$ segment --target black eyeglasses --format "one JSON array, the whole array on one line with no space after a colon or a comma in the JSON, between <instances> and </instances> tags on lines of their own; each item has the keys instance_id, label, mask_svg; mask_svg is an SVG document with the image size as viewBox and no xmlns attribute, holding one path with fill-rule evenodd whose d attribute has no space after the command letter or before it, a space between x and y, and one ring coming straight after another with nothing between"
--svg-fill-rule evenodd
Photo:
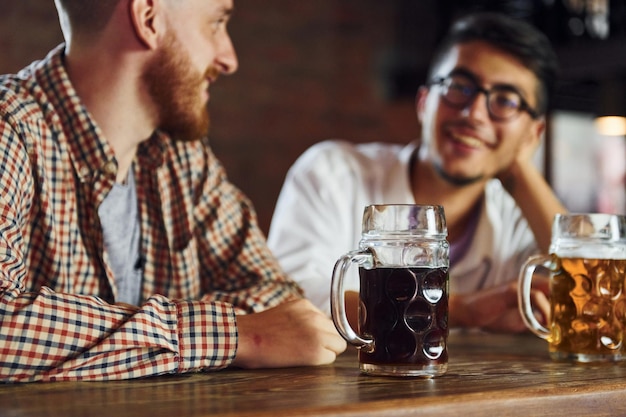
<instances>
[{"instance_id":1,"label":"black eyeglasses","mask_svg":"<svg viewBox=\"0 0 626 417\"><path fill-rule=\"evenodd\" d=\"M438 85L441 89L440 93L443 101L452 107L459 109L466 108L475 98L480 93L484 93L487 98L487 107L490 117L494 119L503 121L512 119L520 114L520 112L525 111L534 119L538 118L539 114L536 110L531 108L518 91L511 87L507 86L495 86L488 90L478 85L471 77L460 74L453 74L446 77L442 77L434 80L429 85Z\"/></svg>"}]
</instances>

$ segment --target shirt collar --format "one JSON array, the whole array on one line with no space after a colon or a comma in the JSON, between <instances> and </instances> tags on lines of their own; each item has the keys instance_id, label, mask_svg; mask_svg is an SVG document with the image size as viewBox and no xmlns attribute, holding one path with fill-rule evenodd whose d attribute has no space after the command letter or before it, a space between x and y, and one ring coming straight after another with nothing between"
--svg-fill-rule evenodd
<instances>
[{"instance_id":1,"label":"shirt collar","mask_svg":"<svg viewBox=\"0 0 626 417\"><path fill-rule=\"evenodd\" d=\"M115 171L115 159L113 151L99 128L77 94L70 80L64 64L64 56L65 44L61 44L51 52L41 63L37 71L37 77L55 110L54 114L59 118L59 125L63 130L62 134L68 139L68 150L76 172L81 181L87 181L103 170L107 172Z\"/></svg>"},{"instance_id":2,"label":"shirt collar","mask_svg":"<svg viewBox=\"0 0 626 417\"><path fill-rule=\"evenodd\" d=\"M153 133L153 135L146 141L140 143L137 153L137 158L140 164L141 165L153 169L163 164L165 157L165 155L168 151L168 142L170 141L170 137L166 134L158 130Z\"/></svg>"}]
</instances>

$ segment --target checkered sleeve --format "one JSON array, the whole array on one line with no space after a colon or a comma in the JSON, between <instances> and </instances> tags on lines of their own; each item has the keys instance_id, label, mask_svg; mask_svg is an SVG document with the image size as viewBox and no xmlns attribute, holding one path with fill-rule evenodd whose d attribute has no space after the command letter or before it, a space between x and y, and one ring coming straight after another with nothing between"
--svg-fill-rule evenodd
<instances>
[{"instance_id":1,"label":"checkered sleeve","mask_svg":"<svg viewBox=\"0 0 626 417\"><path fill-rule=\"evenodd\" d=\"M200 259L204 275L211 277L211 289L204 299L230 303L240 312L258 312L286 301L302 297L301 288L284 273L267 247L264 235L259 228L253 206L244 194L228 180L222 167L208 148L206 160L210 161L210 174L195 210L195 217L200 235L199 242Z\"/></svg>"},{"instance_id":2,"label":"checkered sleeve","mask_svg":"<svg viewBox=\"0 0 626 417\"><path fill-rule=\"evenodd\" d=\"M138 309L124 306L109 305L94 297L58 294L44 287L38 294L22 292L3 277L0 311L2 322L0 338L0 381L6 382L127 379L161 374L216 369L227 366L234 356L237 337L234 314L226 304L220 312L219 304L201 303L174 303L160 296L154 296Z\"/></svg>"}]
</instances>

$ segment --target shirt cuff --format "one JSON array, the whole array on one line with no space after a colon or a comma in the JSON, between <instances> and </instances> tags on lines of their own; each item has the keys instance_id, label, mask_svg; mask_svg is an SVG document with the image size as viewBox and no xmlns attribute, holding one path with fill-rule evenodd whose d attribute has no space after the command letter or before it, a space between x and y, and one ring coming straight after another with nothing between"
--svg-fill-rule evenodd
<instances>
[{"instance_id":1,"label":"shirt cuff","mask_svg":"<svg viewBox=\"0 0 626 417\"><path fill-rule=\"evenodd\" d=\"M179 360L178 373L206 370L215 370L224 368L231 364L236 354L238 336L234 308L230 305L225 303L187 302L177 302L177 311L179 346Z\"/></svg>"}]
</instances>

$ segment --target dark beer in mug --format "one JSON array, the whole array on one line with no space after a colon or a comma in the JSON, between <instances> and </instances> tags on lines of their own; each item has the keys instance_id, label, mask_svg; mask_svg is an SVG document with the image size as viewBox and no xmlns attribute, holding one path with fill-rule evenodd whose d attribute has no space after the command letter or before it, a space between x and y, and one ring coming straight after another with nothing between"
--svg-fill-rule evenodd
<instances>
[{"instance_id":1,"label":"dark beer in mug","mask_svg":"<svg viewBox=\"0 0 626 417\"><path fill-rule=\"evenodd\" d=\"M364 208L360 248L346 253L337 260L333 269L331 287L331 312L334 324L344 339L359 349L359 369L366 375L431 378L443 375L447 371L448 355L447 347L448 325L449 247L443 206L400 204L386 205L371 205ZM344 284L345 273L354 266L358 266L360 278L358 331L354 330L347 317Z\"/></svg>"},{"instance_id":2,"label":"dark beer in mug","mask_svg":"<svg viewBox=\"0 0 626 417\"><path fill-rule=\"evenodd\" d=\"M373 350L369 351L363 349L359 351L359 360L365 373L370 368L381 374L381 368L387 370L389 374L403 373L402 369L408 365L419 365L425 370L444 372L447 366L448 356L446 343L448 332L448 267L379 267L372 269L359 268L360 282L359 333L374 340Z\"/></svg>"}]
</instances>

